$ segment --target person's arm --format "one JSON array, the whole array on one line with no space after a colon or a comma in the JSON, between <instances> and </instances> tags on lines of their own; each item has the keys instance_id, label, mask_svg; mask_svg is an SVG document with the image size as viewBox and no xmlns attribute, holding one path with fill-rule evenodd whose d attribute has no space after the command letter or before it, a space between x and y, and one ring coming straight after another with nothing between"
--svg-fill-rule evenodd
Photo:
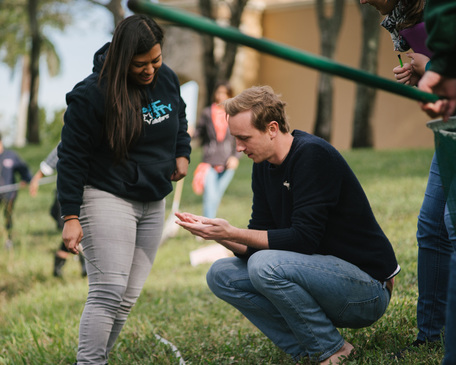
<instances>
[{"instance_id":1,"label":"person's arm","mask_svg":"<svg viewBox=\"0 0 456 365\"><path fill-rule=\"evenodd\" d=\"M445 98L432 103L420 103L421 107L432 119L442 115L444 121L448 121L450 116L454 115L456 108L456 78L447 78L438 73L431 71L427 71L419 83L418 88L426 92L434 93Z\"/></svg>"},{"instance_id":2,"label":"person's arm","mask_svg":"<svg viewBox=\"0 0 456 365\"><path fill-rule=\"evenodd\" d=\"M64 124L61 133L61 142L58 147L57 178L57 188L62 212L62 216L71 215L79 216L83 193L84 186L88 180L89 168L92 155L95 147L101 143L102 127L102 121L104 117L104 99L96 86L96 78L90 83L79 84L66 97L68 106L64 115Z\"/></svg>"},{"instance_id":3,"label":"person's arm","mask_svg":"<svg viewBox=\"0 0 456 365\"><path fill-rule=\"evenodd\" d=\"M30 171L27 164L16 154L14 154L14 171L19 173L19 174L21 178L21 185L24 186L30 182L32 178Z\"/></svg>"},{"instance_id":4,"label":"person's arm","mask_svg":"<svg viewBox=\"0 0 456 365\"><path fill-rule=\"evenodd\" d=\"M173 173L171 177L171 181L178 181L185 177L186 176L188 172L189 160L187 157L177 157L176 160L176 169L174 173Z\"/></svg>"},{"instance_id":5,"label":"person's arm","mask_svg":"<svg viewBox=\"0 0 456 365\"><path fill-rule=\"evenodd\" d=\"M63 217L64 223L62 234L62 239L66 247L71 253L75 254L79 254L79 243L81 242L83 235L83 231L79 221L79 217L76 215L66 215Z\"/></svg>"},{"instance_id":6,"label":"person's arm","mask_svg":"<svg viewBox=\"0 0 456 365\"><path fill-rule=\"evenodd\" d=\"M417 79L415 75L414 77L412 65L410 63L406 63L402 66L397 66L393 69L393 73L396 80L400 83L407 85L411 85L413 86L414 81L416 85Z\"/></svg>"},{"instance_id":7,"label":"person's arm","mask_svg":"<svg viewBox=\"0 0 456 365\"><path fill-rule=\"evenodd\" d=\"M403 84L412 86L416 86L424 73L426 65L429 61L428 57L422 54L416 53L407 53L407 56L411 59L410 63L406 63L402 66L398 66L393 69L393 72L397 81Z\"/></svg>"},{"instance_id":8,"label":"person's arm","mask_svg":"<svg viewBox=\"0 0 456 365\"><path fill-rule=\"evenodd\" d=\"M37 171L32 178L29 185L29 194L33 197L35 197L38 191L39 187L39 182L44 176L43 171L42 173L41 169Z\"/></svg>"},{"instance_id":9,"label":"person's arm","mask_svg":"<svg viewBox=\"0 0 456 365\"><path fill-rule=\"evenodd\" d=\"M438 73L447 78L456 78L456 67L454 67L454 61L456 58L456 28L456 2L445 0L427 0L424 16L428 36L427 41L427 46L433 53L429 70Z\"/></svg>"},{"instance_id":10,"label":"person's arm","mask_svg":"<svg viewBox=\"0 0 456 365\"><path fill-rule=\"evenodd\" d=\"M190 213L175 213L179 219L176 223L187 230L191 233L206 240L214 240L218 242L235 253L243 255L247 253L247 248L250 247L259 250L269 248L267 231L263 230L243 229L232 226L229 222L223 219L210 219L202 216L198 216Z\"/></svg>"},{"instance_id":11,"label":"person's arm","mask_svg":"<svg viewBox=\"0 0 456 365\"><path fill-rule=\"evenodd\" d=\"M57 180L58 199L61 206L61 213L65 222L62 234L63 240L68 250L74 254L79 254L78 247L83 235L81 226L78 219L68 219L79 217L82 202L83 190L88 178L89 166L94 147L101 139L102 121L104 117L104 99L97 86L97 80L94 74L92 81L79 84L67 96L67 109L64 115L64 124L61 134L62 140L58 147Z\"/></svg>"},{"instance_id":12,"label":"person's arm","mask_svg":"<svg viewBox=\"0 0 456 365\"><path fill-rule=\"evenodd\" d=\"M171 181L177 181L183 178L187 175L188 170L188 166L190 162L190 158L191 148L190 144L191 138L187 131L188 127L188 123L186 118L185 109L185 104L182 98L179 97L180 101L179 106L179 127L177 136L176 149L176 169L171 177Z\"/></svg>"},{"instance_id":13,"label":"person's arm","mask_svg":"<svg viewBox=\"0 0 456 365\"><path fill-rule=\"evenodd\" d=\"M418 53L407 53L407 56L411 59L410 63L414 72L418 77L418 79L422 77L424 74L426 70L426 65L429 63L430 59L428 56ZM414 84L417 85L417 83Z\"/></svg>"},{"instance_id":14,"label":"person's arm","mask_svg":"<svg viewBox=\"0 0 456 365\"><path fill-rule=\"evenodd\" d=\"M428 70L420 81L418 86L422 90L428 92L432 92L444 98L434 103L420 103L422 110L426 112L430 117L434 118L441 115L445 121L456 112L456 67L454 67L454 61L456 58L456 29L456 2L443 0L429 0L426 5L424 18L428 35L427 46L433 53Z\"/></svg>"},{"instance_id":15,"label":"person's arm","mask_svg":"<svg viewBox=\"0 0 456 365\"><path fill-rule=\"evenodd\" d=\"M57 152L57 145L49 154L44 161L40 162L40 168L31 179L29 187L29 192L32 197L36 196L39 188L39 182L44 176L48 176L53 174L56 168L57 163L58 159Z\"/></svg>"},{"instance_id":16,"label":"person's arm","mask_svg":"<svg viewBox=\"0 0 456 365\"><path fill-rule=\"evenodd\" d=\"M237 168L239 164L239 159L235 156L230 156L227 161L226 166L227 169L237 169Z\"/></svg>"}]
</instances>

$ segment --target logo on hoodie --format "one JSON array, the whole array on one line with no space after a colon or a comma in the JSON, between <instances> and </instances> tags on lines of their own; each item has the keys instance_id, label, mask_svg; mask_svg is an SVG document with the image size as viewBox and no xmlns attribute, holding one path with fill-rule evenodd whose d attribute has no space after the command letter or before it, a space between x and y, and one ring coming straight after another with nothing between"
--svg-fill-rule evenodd
<instances>
[{"instance_id":1,"label":"logo on hoodie","mask_svg":"<svg viewBox=\"0 0 456 365\"><path fill-rule=\"evenodd\" d=\"M161 100L159 100L149 103L147 107L142 107L143 119L148 125L160 123L165 120L169 118L169 114L172 110L171 104L166 105L161 102Z\"/></svg>"}]
</instances>

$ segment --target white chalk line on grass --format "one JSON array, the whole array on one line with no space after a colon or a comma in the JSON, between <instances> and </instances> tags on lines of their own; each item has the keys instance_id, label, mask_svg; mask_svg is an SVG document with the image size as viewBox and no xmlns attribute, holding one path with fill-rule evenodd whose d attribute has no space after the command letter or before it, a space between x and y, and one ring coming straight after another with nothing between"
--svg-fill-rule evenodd
<instances>
[{"instance_id":1,"label":"white chalk line on grass","mask_svg":"<svg viewBox=\"0 0 456 365\"><path fill-rule=\"evenodd\" d=\"M0 192L1 194L15 191L19 190L22 186L22 184L20 183L17 183L13 184L0 186ZM40 178L39 185L41 185L51 183L56 181L56 175L52 175L52 176L45 177L41 179Z\"/></svg>"},{"instance_id":2,"label":"white chalk line on grass","mask_svg":"<svg viewBox=\"0 0 456 365\"><path fill-rule=\"evenodd\" d=\"M156 334L155 333L155 337L161 342L171 347L175 355L179 360L179 365L185 365L185 361L183 359L181 354L175 345L170 342L167 340Z\"/></svg>"}]
</instances>

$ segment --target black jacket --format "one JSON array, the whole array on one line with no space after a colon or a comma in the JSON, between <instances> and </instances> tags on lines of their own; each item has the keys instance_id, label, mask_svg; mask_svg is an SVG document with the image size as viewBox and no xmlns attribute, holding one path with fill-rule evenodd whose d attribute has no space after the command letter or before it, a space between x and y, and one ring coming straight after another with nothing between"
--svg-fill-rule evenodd
<instances>
[{"instance_id":1,"label":"black jacket","mask_svg":"<svg viewBox=\"0 0 456 365\"><path fill-rule=\"evenodd\" d=\"M317 254L335 256L355 265L377 280L384 281L397 272L399 268L392 245L378 224L363 189L352 170L337 150L322 139L295 129L293 133L294 138L291 148L286 158L280 166L273 166L266 161L253 165L252 179L253 199L252 215L249 224L249 229L268 230L269 249L292 251L308 255ZM251 249L249 254L255 251Z\"/></svg>"},{"instance_id":2,"label":"black jacket","mask_svg":"<svg viewBox=\"0 0 456 365\"><path fill-rule=\"evenodd\" d=\"M84 185L90 185L118 196L137 201L154 201L161 200L172 191L171 176L175 169L177 156L190 158L190 137L187 132L187 122L185 112L185 104L180 96L180 87L177 76L170 68L163 64L157 73L155 86L146 86L144 92L147 97L142 106L142 113L144 122L142 134L135 144L128 152L128 159L123 163L115 163L112 152L102 131L105 114L105 99L103 89L98 82L99 76L109 42L95 54L93 73L77 85L66 96L68 108L65 112L61 143L58 150L59 160L57 165L58 175L57 186L62 215L79 215Z\"/></svg>"}]
</instances>

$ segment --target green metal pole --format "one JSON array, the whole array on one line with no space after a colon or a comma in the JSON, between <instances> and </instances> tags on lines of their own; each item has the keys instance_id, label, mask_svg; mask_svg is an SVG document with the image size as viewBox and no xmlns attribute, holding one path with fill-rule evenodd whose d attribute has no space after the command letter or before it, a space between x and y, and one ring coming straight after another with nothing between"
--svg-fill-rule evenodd
<instances>
[{"instance_id":1,"label":"green metal pole","mask_svg":"<svg viewBox=\"0 0 456 365\"><path fill-rule=\"evenodd\" d=\"M376 75L335 62L328 58L312 54L299 49L288 46L263 38L256 38L244 34L234 27L225 26L221 26L212 20L201 16L188 13L171 7L142 0L128 0L128 6L132 11L146 14L176 23L192 29L199 32L216 36L228 42L236 43L247 46L262 52L328 73L348 79L376 88L393 93L422 102L435 102L440 98L436 95L424 92L414 87L398 83L388 79L380 77Z\"/></svg>"}]
</instances>

